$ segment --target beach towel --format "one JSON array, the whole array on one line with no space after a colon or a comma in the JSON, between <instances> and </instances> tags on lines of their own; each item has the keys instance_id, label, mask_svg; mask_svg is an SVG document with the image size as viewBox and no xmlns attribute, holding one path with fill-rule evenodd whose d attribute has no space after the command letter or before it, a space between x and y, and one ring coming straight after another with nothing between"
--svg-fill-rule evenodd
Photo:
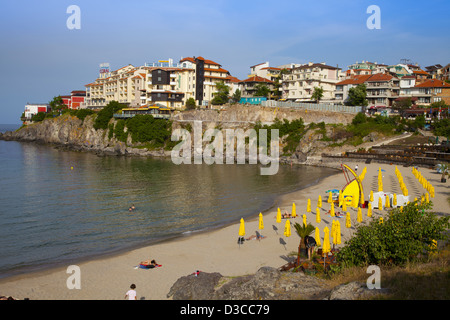
<instances>
[{"instance_id":1,"label":"beach towel","mask_svg":"<svg viewBox=\"0 0 450 320\"><path fill-rule=\"evenodd\" d=\"M159 267L162 267L162 265L156 264L155 266L151 265L146 265L138 264L140 265L133 267L136 269L140 268L143 269L151 269Z\"/></svg>"}]
</instances>

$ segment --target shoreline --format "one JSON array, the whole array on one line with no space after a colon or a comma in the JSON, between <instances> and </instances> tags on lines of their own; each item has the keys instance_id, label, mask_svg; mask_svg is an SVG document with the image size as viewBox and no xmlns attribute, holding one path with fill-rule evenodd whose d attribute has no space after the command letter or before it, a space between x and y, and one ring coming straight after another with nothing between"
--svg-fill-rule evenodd
<instances>
[{"instance_id":1,"label":"shoreline","mask_svg":"<svg viewBox=\"0 0 450 320\"><path fill-rule=\"evenodd\" d=\"M237 244L239 221L213 230L208 230L149 245L115 255L93 259L79 263L81 274L81 289L68 289L66 285L69 275L63 267L31 274L26 274L0 280L0 294L13 296L19 299L28 298L35 300L65 300L111 300L122 299L132 282L137 285L138 298L149 300L168 300L166 296L175 281L198 270L206 272L218 272L227 277L239 276L254 273L263 266L268 266L278 268L290 261L289 253L298 251L299 238L293 229L289 238L283 235L285 219L280 224L275 221L276 209L291 211L292 203L296 203L298 217L290 221L301 223L303 214L307 214L307 221L319 227L323 240L323 228L331 225L332 218L325 214L329 207L324 194L327 189L342 188L345 184L344 176L337 173L319 180L316 184L277 197L273 205L263 213L265 228L260 232L267 238L260 241L246 241L241 245ZM367 166L367 172L363 183L365 197L376 182L379 167L386 170L383 177L384 190L399 193L399 187L394 172L395 165L375 163L367 164L359 163L361 170ZM430 200L434 202L433 211L442 210L441 214L450 214L450 210L447 200L448 194L445 183L440 183L440 176L433 169L419 168L423 175L435 186L436 197ZM422 187L411 173L411 167L398 167L407 183L411 201L423 193ZM352 228L348 229L341 222L342 244L352 236L356 223L356 210L351 207ZM258 231L258 217L252 217L245 221L246 238ZM157 261L163 267L147 270L134 268L139 262L150 258ZM321 224L315 223L315 211L318 194L322 195ZM384 216L388 211L374 210L373 219ZM311 199L312 213L305 213L307 198ZM367 209L363 209L363 223L369 219L366 215ZM340 162L333 165L339 166Z\"/></svg>"}]
</instances>

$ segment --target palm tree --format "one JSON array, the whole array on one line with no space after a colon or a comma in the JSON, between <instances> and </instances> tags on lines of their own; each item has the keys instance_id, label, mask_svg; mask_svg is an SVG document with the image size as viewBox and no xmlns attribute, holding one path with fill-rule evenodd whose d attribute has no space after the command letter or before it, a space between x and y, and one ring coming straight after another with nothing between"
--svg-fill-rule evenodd
<instances>
[{"instance_id":1,"label":"palm tree","mask_svg":"<svg viewBox=\"0 0 450 320\"><path fill-rule=\"evenodd\" d=\"M300 263L300 254L302 249L306 250L306 245L305 241L306 237L310 235L311 233L315 231L315 227L313 225L309 224L306 225L302 224L296 223L295 222L294 227L298 236L300 237L300 241L298 249L297 264L298 266Z\"/></svg>"}]
</instances>

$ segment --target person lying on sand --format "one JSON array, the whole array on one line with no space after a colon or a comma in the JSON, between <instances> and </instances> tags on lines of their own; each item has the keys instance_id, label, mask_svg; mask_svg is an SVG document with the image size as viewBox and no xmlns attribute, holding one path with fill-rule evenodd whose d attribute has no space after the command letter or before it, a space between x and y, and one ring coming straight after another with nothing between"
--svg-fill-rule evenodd
<instances>
[{"instance_id":1,"label":"person lying on sand","mask_svg":"<svg viewBox=\"0 0 450 320\"><path fill-rule=\"evenodd\" d=\"M267 237L259 234L257 235L253 235L246 239L244 240L247 240L258 239L258 240L266 238Z\"/></svg>"},{"instance_id":2,"label":"person lying on sand","mask_svg":"<svg viewBox=\"0 0 450 320\"><path fill-rule=\"evenodd\" d=\"M153 268L159 266L161 266L157 264L155 260L151 260L151 262L149 258L149 260L147 260L140 262L140 265L148 268Z\"/></svg>"}]
</instances>

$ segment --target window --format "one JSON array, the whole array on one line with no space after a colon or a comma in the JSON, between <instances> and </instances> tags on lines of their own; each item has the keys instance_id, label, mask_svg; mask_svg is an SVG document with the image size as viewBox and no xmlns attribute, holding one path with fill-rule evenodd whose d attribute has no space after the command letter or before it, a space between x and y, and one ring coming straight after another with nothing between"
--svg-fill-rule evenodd
<instances>
[{"instance_id":1,"label":"window","mask_svg":"<svg viewBox=\"0 0 450 320\"><path fill-rule=\"evenodd\" d=\"M158 77L158 81L161 81L161 77Z\"/></svg>"}]
</instances>

